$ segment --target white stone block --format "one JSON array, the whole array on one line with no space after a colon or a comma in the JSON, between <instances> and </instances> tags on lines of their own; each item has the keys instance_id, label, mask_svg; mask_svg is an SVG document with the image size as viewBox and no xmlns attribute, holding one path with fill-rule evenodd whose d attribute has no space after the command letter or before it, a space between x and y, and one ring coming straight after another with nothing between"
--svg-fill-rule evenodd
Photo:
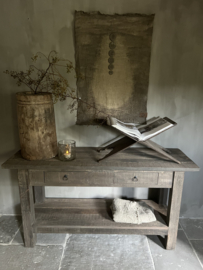
<instances>
[{"instance_id":1,"label":"white stone block","mask_svg":"<svg viewBox=\"0 0 203 270\"><path fill-rule=\"evenodd\" d=\"M116 222L126 223L139 224L152 222L157 220L152 210L146 203L142 202L138 202L120 199L114 199L111 207L113 214L113 220Z\"/></svg>"}]
</instances>

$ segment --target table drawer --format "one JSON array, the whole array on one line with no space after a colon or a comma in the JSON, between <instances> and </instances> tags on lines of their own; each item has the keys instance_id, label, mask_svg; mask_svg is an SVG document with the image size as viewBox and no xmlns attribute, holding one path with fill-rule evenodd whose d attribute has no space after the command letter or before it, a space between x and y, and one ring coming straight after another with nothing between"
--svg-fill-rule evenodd
<instances>
[{"instance_id":1,"label":"table drawer","mask_svg":"<svg viewBox=\"0 0 203 270\"><path fill-rule=\"evenodd\" d=\"M128 172L130 171L125 172L121 172L117 171L115 174L114 181L115 185L119 186L128 187L160 187L171 188L172 186L173 173L171 172L146 172L134 171Z\"/></svg>"},{"instance_id":2,"label":"table drawer","mask_svg":"<svg viewBox=\"0 0 203 270\"><path fill-rule=\"evenodd\" d=\"M79 172L73 171L74 172L58 171L34 171L30 170L29 173L30 184L34 186L102 186L109 187L113 186L118 187L160 187L171 188L172 186L173 172L159 172L121 171L83 171Z\"/></svg>"},{"instance_id":3,"label":"table drawer","mask_svg":"<svg viewBox=\"0 0 203 270\"><path fill-rule=\"evenodd\" d=\"M85 172L45 172L45 185L51 185L72 186L112 186L115 184L113 183L114 177L114 172L105 172L101 171L95 172L87 172L83 171Z\"/></svg>"},{"instance_id":4,"label":"table drawer","mask_svg":"<svg viewBox=\"0 0 203 270\"><path fill-rule=\"evenodd\" d=\"M159 173L157 172L138 172L134 171L136 172L119 172L115 173L115 177L114 182L118 184L122 184L124 186L137 186L141 185L142 186L146 185L148 186L149 184L153 186L156 185L158 185Z\"/></svg>"}]
</instances>

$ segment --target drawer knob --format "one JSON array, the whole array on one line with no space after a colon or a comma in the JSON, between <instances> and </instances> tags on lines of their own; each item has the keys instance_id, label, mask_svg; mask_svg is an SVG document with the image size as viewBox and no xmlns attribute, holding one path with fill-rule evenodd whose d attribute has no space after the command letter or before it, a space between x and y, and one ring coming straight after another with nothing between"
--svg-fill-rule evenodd
<instances>
[{"instance_id":1,"label":"drawer knob","mask_svg":"<svg viewBox=\"0 0 203 270\"><path fill-rule=\"evenodd\" d=\"M135 182L139 181L138 180L138 179L135 175L132 180Z\"/></svg>"},{"instance_id":2,"label":"drawer knob","mask_svg":"<svg viewBox=\"0 0 203 270\"><path fill-rule=\"evenodd\" d=\"M67 181L68 180L68 176L66 175L64 175L63 178L64 181Z\"/></svg>"}]
</instances>

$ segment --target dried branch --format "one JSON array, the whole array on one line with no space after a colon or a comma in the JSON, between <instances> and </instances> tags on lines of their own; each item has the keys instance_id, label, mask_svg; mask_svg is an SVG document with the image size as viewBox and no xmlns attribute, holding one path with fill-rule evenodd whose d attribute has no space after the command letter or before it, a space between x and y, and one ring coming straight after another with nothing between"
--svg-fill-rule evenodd
<instances>
[{"instance_id":1,"label":"dried branch","mask_svg":"<svg viewBox=\"0 0 203 270\"><path fill-rule=\"evenodd\" d=\"M31 58L34 63L42 56L47 62L47 67L44 69L39 68L35 65L31 64L27 71L9 71L7 70L3 72L17 80L17 85L19 86L23 83L30 89L33 94L37 94L41 92L48 92L52 93L53 100L55 104L58 100L62 101L69 97L72 101L68 107L68 111L72 112L77 109L79 102L83 104L87 110L94 109L95 113L95 116L99 116L101 114L108 116L108 114L98 109L95 104L91 104L80 98L76 95L76 91L70 87L68 79L63 76L59 70L59 68L65 68L67 75L73 71L75 72L75 78L84 79L78 70L76 70L71 61L65 59L61 59L57 57L57 52L53 50L49 53L48 57L42 53L39 52ZM63 64L60 63L63 62Z\"/></svg>"}]
</instances>

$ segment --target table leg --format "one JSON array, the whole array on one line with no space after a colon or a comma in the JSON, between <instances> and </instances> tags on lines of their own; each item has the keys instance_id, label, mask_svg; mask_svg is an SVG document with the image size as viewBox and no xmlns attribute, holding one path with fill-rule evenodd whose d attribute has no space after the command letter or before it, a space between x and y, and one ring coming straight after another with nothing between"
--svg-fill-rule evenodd
<instances>
[{"instance_id":1,"label":"table leg","mask_svg":"<svg viewBox=\"0 0 203 270\"><path fill-rule=\"evenodd\" d=\"M159 193L159 204L165 206L167 205L168 195L168 188L160 188Z\"/></svg>"},{"instance_id":2,"label":"table leg","mask_svg":"<svg viewBox=\"0 0 203 270\"><path fill-rule=\"evenodd\" d=\"M18 174L19 188L21 204L22 219L24 236L24 242L26 247L34 247L36 240L36 234L34 233L32 225L34 224L35 218L34 206L33 197L33 187L29 185L28 172L27 170L18 170Z\"/></svg>"},{"instance_id":3,"label":"table leg","mask_svg":"<svg viewBox=\"0 0 203 270\"><path fill-rule=\"evenodd\" d=\"M34 193L35 203L39 203L44 202L45 196L45 187L43 186L35 186L34 189Z\"/></svg>"},{"instance_id":4,"label":"table leg","mask_svg":"<svg viewBox=\"0 0 203 270\"><path fill-rule=\"evenodd\" d=\"M178 229L179 217L181 202L182 193L184 178L184 172L174 172L173 186L170 190L168 206L167 220L169 229L168 234L166 237L166 249L168 250L175 249L176 242Z\"/></svg>"}]
</instances>

